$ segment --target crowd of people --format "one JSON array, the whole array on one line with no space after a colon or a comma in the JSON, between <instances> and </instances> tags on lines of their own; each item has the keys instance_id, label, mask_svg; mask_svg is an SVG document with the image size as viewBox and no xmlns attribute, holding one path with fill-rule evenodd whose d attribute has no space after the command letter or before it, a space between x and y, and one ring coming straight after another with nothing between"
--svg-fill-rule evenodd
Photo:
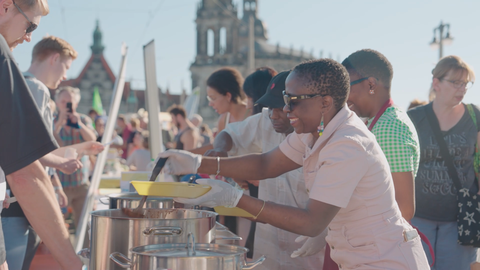
<instances>
[{"instance_id":1,"label":"crowd of people","mask_svg":"<svg viewBox=\"0 0 480 270\"><path fill-rule=\"evenodd\" d=\"M446 56L439 61L433 70L429 101L413 100L407 111L396 105L392 98L393 66L382 53L371 49L363 49L353 53L340 63L328 58L302 62L290 70L278 72L269 67L258 68L244 79L237 69L226 67L213 72L206 82L209 105L218 113L219 119L213 132L198 114L189 117L184 107L175 105L166 110L171 118L170 126L163 130L163 143L168 150L160 153L159 157L168 157L164 172L178 177L173 181L184 181L194 175L197 182L213 187L208 193L195 199L175 198L177 202L208 207L222 206L242 208L254 216L250 220L226 216L222 221L232 232L242 235L253 259L265 254L268 258L258 269L462 269L468 270L479 254L476 247L459 243L457 187L452 178L459 178L461 186L475 193L479 193L477 145L480 141L480 111L477 106L463 103L464 96L475 80L473 69L458 56ZM93 109L86 115L76 111L81 97L78 87L58 87L78 54L64 39L52 36L45 37L33 47L31 67L18 67L11 53L16 46L30 39L41 18L49 13L47 0L0 0L0 95L0 198L2 202L0 244L0 269L28 269L41 239L63 269L81 269L82 265L72 247L60 208L72 208L75 225L79 221L97 154L104 150L101 141L111 141L110 148L118 150L119 157L129 170L146 171L152 162L149 147L148 112L141 110L136 114L109 119L104 114ZM107 121L115 121L116 130L109 140L103 138ZM452 177L445 161L453 158L456 176ZM438 138L443 138L450 153L442 153ZM7 203L9 197L15 197L19 203ZM53 99L49 89L56 89Z\"/></svg>"},{"instance_id":2,"label":"crowd of people","mask_svg":"<svg viewBox=\"0 0 480 270\"><path fill-rule=\"evenodd\" d=\"M245 179L258 180L259 186L258 196L252 196L224 181L213 179L198 179L198 183L209 185L213 188L207 194L195 199L174 198L178 202L212 207L219 206L240 207L253 215L257 225L253 245L254 259L265 253L268 258L259 269L434 269L470 269L470 264L476 261L478 252L476 246L458 244L459 229L457 225L458 204L455 187L435 138L435 130L427 117L430 111L434 114L455 162L455 167L463 186L475 194L478 190L478 180L475 175L476 153L480 129L476 122L480 112L477 106L462 103L464 96L476 79L470 66L457 56L446 56L439 61L432 73L431 102L413 100L407 111L397 106L391 98L392 90L393 67L384 55L375 50L364 49L353 53L340 64L330 59L315 60L299 64L290 71L283 71L273 78L255 103L264 108L242 121L226 122L211 146L187 151L171 150L161 153L159 157L168 157L165 171L170 174L184 174L201 173L232 178L244 188ZM219 99L231 100L231 95L222 95L214 87L208 86L211 103ZM231 72L230 67L216 72ZM227 109L216 111L226 116Z\"/></svg>"}]
</instances>

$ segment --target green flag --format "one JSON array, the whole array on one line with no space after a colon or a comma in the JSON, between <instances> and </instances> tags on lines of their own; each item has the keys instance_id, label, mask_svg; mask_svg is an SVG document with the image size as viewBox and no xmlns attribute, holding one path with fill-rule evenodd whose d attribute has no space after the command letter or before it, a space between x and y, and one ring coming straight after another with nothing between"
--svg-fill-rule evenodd
<instances>
[{"instance_id":1,"label":"green flag","mask_svg":"<svg viewBox=\"0 0 480 270\"><path fill-rule=\"evenodd\" d=\"M97 85L96 87L95 85L94 90L92 102L92 107L99 115L103 115L103 108L101 99Z\"/></svg>"}]
</instances>

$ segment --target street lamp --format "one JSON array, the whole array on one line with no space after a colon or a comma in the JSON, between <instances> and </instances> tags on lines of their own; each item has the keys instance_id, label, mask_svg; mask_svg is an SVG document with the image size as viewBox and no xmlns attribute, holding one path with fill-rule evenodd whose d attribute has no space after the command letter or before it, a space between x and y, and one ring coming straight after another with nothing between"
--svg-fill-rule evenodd
<instances>
[{"instance_id":1,"label":"street lamp","mask_svg":"<svg viewBox=\"0 0 480 270\"><path fill-rule=\"evenodd\" d=\"M443 22L441 22L439 26L433 29L433 40L430 44L431 48L435 50L435 49L439 48L439 58L440 60L443 56L443 45L449 45L452 43L453 39L450 35L449 31L450 25L448 24L443 24ZM444 37L444 30L446 30L446 34ZM438 40L437 37L437 31L438 33Z\"/></svg>"}]
</instances>

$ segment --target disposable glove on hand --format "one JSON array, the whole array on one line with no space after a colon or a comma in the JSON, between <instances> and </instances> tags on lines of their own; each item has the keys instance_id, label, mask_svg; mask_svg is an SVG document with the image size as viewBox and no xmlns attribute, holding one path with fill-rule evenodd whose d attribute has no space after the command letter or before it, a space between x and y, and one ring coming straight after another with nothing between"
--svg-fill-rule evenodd
<instances>
[{"instance_id":1,"label":"disposable glove on hand","mask_svg":"<svg viewBox=\"0 0 480 270\"><path fill-rule=\"evenodd\" d=\"M164 173L173 175L177 175L196 174L198 169L200 166L202 159L202 155L193 154L187 151L181 150L174 150L170 149L159 154L158 158L168 158L163 170Z\"/></svg>"},{"instance_id":2,"label":"disposable glove on hand","mask_svg":"<svg viewBox=\"0 0 480 270\"><path fill-rule=\"evenodd\" d=\"M212 187L206 194L197 198L192 199L180 198L174 198L175 201L183 204L200 205L208 207L224 206L229 207L235 207L238 203L243 194L243 190L238 189L231 185L220 180L210 179L197 179L196 182L203 185L208 185Z\"/></svg>"},{"instance_id":3,"label":"disposable glove on hand","mask_svg":"<svg viewBox=\"0 0 480 270\"><path fill-rule=\"evenodd\" d=\"M327 229L325 229L322 233L315 237L301 236L297 237L295 241L297 243L299 243L305 241L305 242L301 248L295 251L291 254L291 258L302 257L304 257L314 255L318 253L326 246L326 242L325 238L327 234Z\"/></svg>"}]
</instances>

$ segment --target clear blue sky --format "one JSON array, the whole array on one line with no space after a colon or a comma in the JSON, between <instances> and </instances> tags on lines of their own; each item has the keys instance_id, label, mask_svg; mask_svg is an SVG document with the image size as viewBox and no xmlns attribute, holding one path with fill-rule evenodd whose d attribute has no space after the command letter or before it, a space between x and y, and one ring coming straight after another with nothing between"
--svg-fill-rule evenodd
<instances>
[{"instance_id":1,"label":"clear blue sky","mask_svg":"<svg viewBox=\"0 0 480 270\"><path fill-rule=\"evenodd\" d=\"M451 34L454 38L453 44L444 48L444 55L454 54L460 56L476 70L480 68L480 21L478 17L480 10L480 1L470 0L437 0L433 1L409 0L400 1L368 0L361 1L351 0L326 1L320 0L259 0L259 17L266 23L271 43L299 49L303 47L306 52L313 50L318 57L322 49L325 57L332 54L332 58L342 60L357 49L371 48L382 52L391 62L395 71L392 91L395 102L405 108L414 97L426 100L431 80L431 71L438 60L438 50L430 49L429 44L433 37L433 28L439 25L441 20L451 25ZM135 89L144 88L143 46L154 38L156 43L157 82L163 89L169 84L171 92L180 93L182 79L188 94L191 84L189 68L195 56L196 41L195 20L198 0L137 0L133 1L119 0L49 0L51 13L43 19L30 44L22 44L15 49L14 54L22 70L27 69L31 59L31 49L46 34L58 36L72 44L79 53L68 74L68 78L76 78L91 55L92 36L96 19L100 19L100 26L103 33L103 42L106 48L104 54L114 73L118 74L120 58L120 48L123 41L130 47L127 68L127 80L132 80ZM477 104L480 98L480 80L468 93L464 101ZM240 8L243 1L235 0Z\"/></svg>"}]
</instances>

